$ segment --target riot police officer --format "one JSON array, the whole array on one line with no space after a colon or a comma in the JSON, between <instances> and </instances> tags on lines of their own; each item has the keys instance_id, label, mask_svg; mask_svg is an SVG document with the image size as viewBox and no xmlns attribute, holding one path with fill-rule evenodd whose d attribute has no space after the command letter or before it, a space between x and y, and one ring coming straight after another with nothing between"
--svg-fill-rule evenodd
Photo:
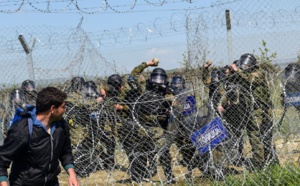
<instances>
[{"instance_id":1,"label":"riot police officer","mask_svg":"<svg viewBox=\"0 0 300 186\"><path fill-rule=\"evenodd\" d=\"M21 89L14 89L10 92L9 97L9 107L7 116L6 127L6 131L10 128L15 112L17 108L22 108L24 109L26 105L26 101L24 93L25 92Z\"/></svg>"},{"instance_id":2,"label":"riot police officer","mask_svg":"<svg viewBox=\"0 0 300 186\"><path fill-rule=\"evenodd\" d=\"M209 91L209 97L207 107L208 105L209 111L207 117L217 117L222 119L222 122L226 129L229 134L226 138L226 141L219 146L214 149L212 154L214 167L218 167L219 171L211 169L211 173L215 172L216 173L223 173L221 174L215 174L216 178L220 178L223 179L223 175L227 173L231 169L227 166L223 166L226 164L231 164L240 165L243 160L243 127L246 121L242 119L244 118L246 114L248 119L248 115L239 110L246 108L247 104L240 104L246 102L242 98L246 96L239 96L239 88L237 80L239 79L234 73L231 66L226 65L226 66L219 68L214 68L210 74L208 69L213 63L209 60L204 64L203 69L202 79L204 84L208 87ZM232 63L236 63L239 61L237 59Z\"/></svg>"},{"instance_id":3,"label":"riot police officer","mask_svg":"<svg viewBox=\"0 0 300 186\"><path fill-rule=\"evenodd\" d=\"M123 121L122 117L122 113L128 111L128 106L122 102L122 98L122 94L121 94L124 89L124 82L122 77L118 74L113 74L108 77L106 85L102 87L101 91L103 95L103 100L101 103L101 112L99 116L99 125L101 132L100 140L104 145L106 149L106 152L101 152L100 156L104 161L104 166L103 164L104 169L111 170L118 166L115 161L115 153L116 141L118 137L117 132L121 125Z\"/></svg>"},{"instance_id":4,"label":"riot police officer","mask_svg":"<svg viewBox=\"0 0 300 186\"><path fill-rule=\"evenodd\" d=\"M207 86L209 91L209 98L207 104L209 111L210 113L210 110L214 110L217 106L217 102L219 101L221 93L222 94L223 94L223 90L219 87L221 86L223 82L221 82L225 79L226 73L225 74L226 69L224 68L220 69L214 68L210 73L209 68L212 64L212 61L209 60L204 64L203 69L202 76L202 80L205 86Z\"/></svg>"},{"instance_id":5,"label":"riot police officer","mask_svg":"<svg viewBox=\"0 0 300 186\"><path fill-rule=\"evenodd\" d=\"M238 74L239 78L239 84L249 91L251 97L249 98L253 106L253 109L247 112L249 116L249 120L247 123L247 133L249 137L252 147L253 157L250 162L254 165L255 168L262 168L270 163L279 163L278 158L275 151L275 148L272 143L273 139L273 133L274 129L273 122L272 110L273 106L272 102L270 98L270 91L267 84L265 72L260 68L254 55L249 53L241 55L238 65L238 67L234 64L230 65L237 74Z\"/></svg>"},{"instance_id":6,"label":"riot police officer","mask_svg":"<svg viewBox=\"0 0 300 186\"><path fill-rule=\"evenodd\" d=\"M184 166L186 166L188 171L185 175L186 179L190 179L194 168L198 168L204 174L208 173L204 169L203 165L206 158L198 156L197 151L195 147L190 140L190 137L192 133L201 128L206 116L202 117L198 116L196 101L195 97L192 93L185 85L185 79L181 76L176 75L172 77L170 87L172 90L175 97L173 103L176 103L176 106L173 106L171 118L169 121L170 130L175 130L175 141L180 153L182 154L182 160L179 162Z\"/></svg>"},{"instance_id":7,"label":"riot police officer","mask_svg":"<svg viewBox=\"0 0 300 186\"><path fill-rule=\"evenodd\" d=\"M66 101L66 106L67 110L66 115L67 115L69 120L69 124L73 127L78 126L86 126L86 122L82 122L80 118L84 118L83 115L84 112L81 112L82 106L84 107L84 104L81 104L83 99L84 99L83 90L83 86L84 88L85 81L82 77L78 76L71 78L71 83L70 87L67 88L66 92L68 96L67 100Z\"/></svg>"},{"instance_id":8,"label":"riot police officer","mask_svg":"<svg viewBox=\"0 0 300 186\"><path fill-rule=\"evenodd\" d=\"M294 106L299 113L300 111L300 107L296 102L290 101L294 99L289 99L291 98L299 96L299 95L296 94L300 92L300 80L299 82L300 76L300 64L298 63L291 63L285 68L283 73L282 78L284 80L283 85L282 103L285 107Z\"/></svg>"},{"instance_id":9,"label":"riot police officer","mask_svg":"<svg viewBox=\"0 0 300 186\"><path fill-rule=\"evenodd\" d=\"M213 98L217 104L216 110L218 115L226 121L225 124L227 129L229 133L228 148L232 149L230 153L230 162L237 166L242 166L244 162L244 158L243 154L244 148L244 132L246 125L244 124L249 121L251 117L248 113L252 108L250 99L251 97L249 90L242 86L240 79L237 73L235 73L231 66L227 65L221 69L222 75L223 77L217 91L214 93ZM232 64L237 65L239 62L239 60L235 60Z\"/></svg>"},{"instance_id":10,"label":"riot police officer","mask_svg":"<svg viewBox=\"0 0 300 186\"><path fill-rule=\"evenodd\" d=\"M27 104L31 104L34 105L35 103L36 97L37 99L37 94L35 82L31 80L27 79L28 80L23 81L21 87L22 91L23 90L25 98Z\"/></svg>"},{"instance_id":11,"label":"riot police officer","mask_svg":"<svg viewBox=\"0 0 300 186\"><path fill-rule=\"evenodd\" d=\"M101 108L96 100L102 96L97 91L97 87L94 81L87 81L82 84L82 78L73 78L72 85L69 90L69 94L68 98L66 102L66 106L68 107L65 118L69 123L72 126L70 131L72 135L71 134L71 139L74 151L74 159L76 172L78 176L85 177L89 176L90 173L97 170L101 165L104 161L98 155L104 151L99 141L100 141L101 131L99 125L99 120L98 116L100 112Z\"/></svg>"},{"instance_id":12,"label":"riot police officer","mask_svg":"<svg viewBox=\"0 0 300 186\"><path fill-rule=\"evenodd\" d=\"M132 107L132 111L133 119L132 124L137 130L136 135L138 139L135 142L134 148L127 152L131 165L130 172L132 180L139 182L145 178L152 177L157 171L157 165L156 158L158 158L163 168L167 183L175 183L171 162L169 136L167 131L168 127L168 111L170 108L172 100L172 95L168 85L168 78L164 69L160 68L155 68L151 73L149 77L146 81L146 89L144 93L136 99ZM133 75L137 75L143 71L147 66L157 66L154 59L151 61L145 62L135 68L132 72ZM147 158L150 163L147 168Z\"/></svg>"},{"instance_id":13,"label":"riot police officer","mask_svg":"<svg viewBox=\"0 0 300 186\"><path fill-rule=\"evenodd\" d=\"M90 80L85 82L83 87L81 91L83 96L85 96L83 97L87 99L89 98L93 98L97 100L100 101L104 99L98 100L98 99L102 97L102 95L97 90L97 86L95 82Z\"/></svg>"},{"instance_id":14,"label":"riot police officer","mask_svg":"<svg viewBox=\"0 0 300 186\"><path fill-rule=\"evenodd\" d=\"M174 95L178 95L179 94L185 89L186 89L185 84L185 80L182 76L176 75L172 77L170 85L171 90L172 90Z\"/></svg>"},{"instance_id":15,"label":"riot police officer","mask_svg":"<svg viewBox=\"0 0 300 186\"><path fill-rule=\"evenodd\" d=\"M74 76L71 80L71 84L70 87L67 88L66 93L68 94L74 92L80 92L82 89L84 85L85 81L83 77L77 76L75 78Z\"/></svg>"}]
</instances>

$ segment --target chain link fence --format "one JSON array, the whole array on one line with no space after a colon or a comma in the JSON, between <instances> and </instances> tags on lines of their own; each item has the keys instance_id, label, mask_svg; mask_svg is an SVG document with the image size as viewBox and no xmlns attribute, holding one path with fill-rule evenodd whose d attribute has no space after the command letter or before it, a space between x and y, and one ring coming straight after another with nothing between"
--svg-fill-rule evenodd
<instances>
[{"instance_id":1,"label":"chain link fence","mask_svg":"<svg viewBox=\"0 0 300 186\"><path fill-rule=\"evenodd\" d=\"M46 86L56 86L68 93L66 118L70 126L75 166L81 185L130 185L137 182L146 185L166 184L185 185L296 185L299 181L299 94L300 90L299 79L300 75L299 50L299 2L290 0L255 1L216 1L213 6L205 8L196 8L181 14L174 14L167 20L158 19L149 25L141 23L130 28L92 32L84 31L81 21L76 28L44 26L32 27L23 26L11 28L1 28L0 36L1 60L1 144L4 140L16 107L33 102L36 92L31 92L33 87L37 91ZM62 185L67 185L66 173L61 173L60 178ZM160 61L158 66L151 65L151 59L157 56ZM69 8L73 1L64 1ZM141 63L144 61L149 62L150 66ZM245 53L252 54L240 58ZM206 62L212 59L212 64Z\"/></svg>"}]
</instances>

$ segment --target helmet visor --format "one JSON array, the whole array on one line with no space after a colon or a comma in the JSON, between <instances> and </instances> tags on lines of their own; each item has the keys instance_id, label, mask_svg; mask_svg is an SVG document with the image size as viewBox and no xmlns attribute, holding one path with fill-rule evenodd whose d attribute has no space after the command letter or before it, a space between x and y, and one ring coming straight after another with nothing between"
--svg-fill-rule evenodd
<instances>
[{"instance_id":1,"label":"helmet visor","mask_svg":"<svg viewBox=\"0 0 300 186\"><path fill-rule=\"evenodd\" d=\"M26 90L28 91L32 91L36 88L32 85L30 83L27 87L26 85Z\"/></svg>"},{"instance_id":2,"label":"helmet visor","mask_svg":"<svg viewBox=\"0 0 300 186\"><path fill-rule=\"evenodd\" d=\"M239 62L239 69L240 67L243 71L244 70L248 69L256 64L256 60L254 59L250 56L245 56L247 57L242 57Z\"/></svg>"},{"instance_id":3,"label":"helmet visor","mask_svg":"<svg viewBox=\"0 0 300 186\"><path fill-rule=\"evenodd\" d=\"M296 64L291 64L287 66L284 70L283 75L282 73L282 78L284 81L297 82L299 81L300 77L300 65Z\"/></svg>"},{"instance_id":4,"label":"helmet visor","mask_svg":"<svg viewBox=\"0 0 300 186\"><path fill-rule=\"evenodd\" d=\"M85 87L83 93L84 91L84 95L87 97L95 97L97 95L96 90L94 87Z\"/></svg>"},{"instance_id":5,"label":"helmet visor","mask_svg":"<svg viewBox=\"0 0 300 186\"><path fill-rule=\"evenodd\" d=\"M30 91L29 92L34 90L35 88L35 86L33 82L27 82L23 85L23 89L25 89L26 91Z\"/></svg>"},{"instance_id":6,"label":"helmet visor","mask_svg":"<svg viewBox=\"0 0 300 186\"><path fill-rule=\"evenodd\" d=\"M173 89L182 88L183 87L182 83L183 83L181 78L172 78L171 85L169 86Z\"/></svg>"},{"instance_id":7,"label":"helmet visor","mask_svg":"<svg viewBox=\"0 0 300 186\"><path fill-rule=\"evenodd\" d=\"M22 94L18 91L14 92L15 93L11 96L11 100L15 103L18 104L22 104L24 102L24 98L23 94Z\"/></svg>"},{"instance_id":8,"label":"helmet visor","mask_svg":"<svg viewBox=\"0 0 300 186\"><path fill-rule=\"evenodd\" d=\"M151 74L151 78L150 76L152 83L161 84L166 84L167 82L167 78L165 74L158 74L154 73L156 74Z\"/></svg>"},{"instance_id":9,"label":"helmet visor","mask_svg":"<svg viewBox=\"0 0 300 186\"><path fill-rule=\"evenodd\" d=\"M246 70L250 68L250 66L246 64L241 64L240 68L243 70Z\"/></svg>"},{"instance_id":10,"label":"helmet visor","mask_svg":"<svg viewBox=\"0 0 300 186\"><path fill-rule=\"evenodd\" d=\"M217 70L213 70L211 73L211 77L213 82L219 82L220 80L219 72Z\"/></svg>"}]
</instances>

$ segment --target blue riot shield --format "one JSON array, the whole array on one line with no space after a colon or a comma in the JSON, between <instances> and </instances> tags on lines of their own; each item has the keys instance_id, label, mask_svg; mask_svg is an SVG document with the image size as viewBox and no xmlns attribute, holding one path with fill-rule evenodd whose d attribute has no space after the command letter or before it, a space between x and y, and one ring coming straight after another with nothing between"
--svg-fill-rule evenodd
<instances>
[{"instance_id":1,"label":"blue riot shield","mask_svg":"<svg viewBox=\"0 0 300 186\"><path fill-rule=\"evenodd\" d=\"M218 145L228 137L228 133L223 124L221 120L217 117L209 123L202 127L191 135L191 140L193 144L201 155L205 153L210 149L212 149Z\"/></svg>"}]
</instances>

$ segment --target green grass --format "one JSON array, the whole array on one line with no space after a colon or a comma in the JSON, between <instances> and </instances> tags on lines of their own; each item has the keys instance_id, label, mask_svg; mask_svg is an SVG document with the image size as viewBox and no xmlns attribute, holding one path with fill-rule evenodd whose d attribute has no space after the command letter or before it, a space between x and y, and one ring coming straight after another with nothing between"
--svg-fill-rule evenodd
<instances>
[{"instance_id":1,"label":"green grass","mask_svg":"<svg viewBox=\"0 0 300 186\"><path fill-rule=\"evenodd\" d=\"M246 173L242 175L234 176L228 176L223 183L214 183L214 185L227 185L238 186L242 185L246 186L259 185L263 186L267 185L276 186L282 186L282 185L286 186L290 186L299 185L300 181L300 167L297 165L285 165L287 166L279 165L275 165L277 166L272 166L263 171L261 171L254 173Z\"/></svg>"}]
</instances>

